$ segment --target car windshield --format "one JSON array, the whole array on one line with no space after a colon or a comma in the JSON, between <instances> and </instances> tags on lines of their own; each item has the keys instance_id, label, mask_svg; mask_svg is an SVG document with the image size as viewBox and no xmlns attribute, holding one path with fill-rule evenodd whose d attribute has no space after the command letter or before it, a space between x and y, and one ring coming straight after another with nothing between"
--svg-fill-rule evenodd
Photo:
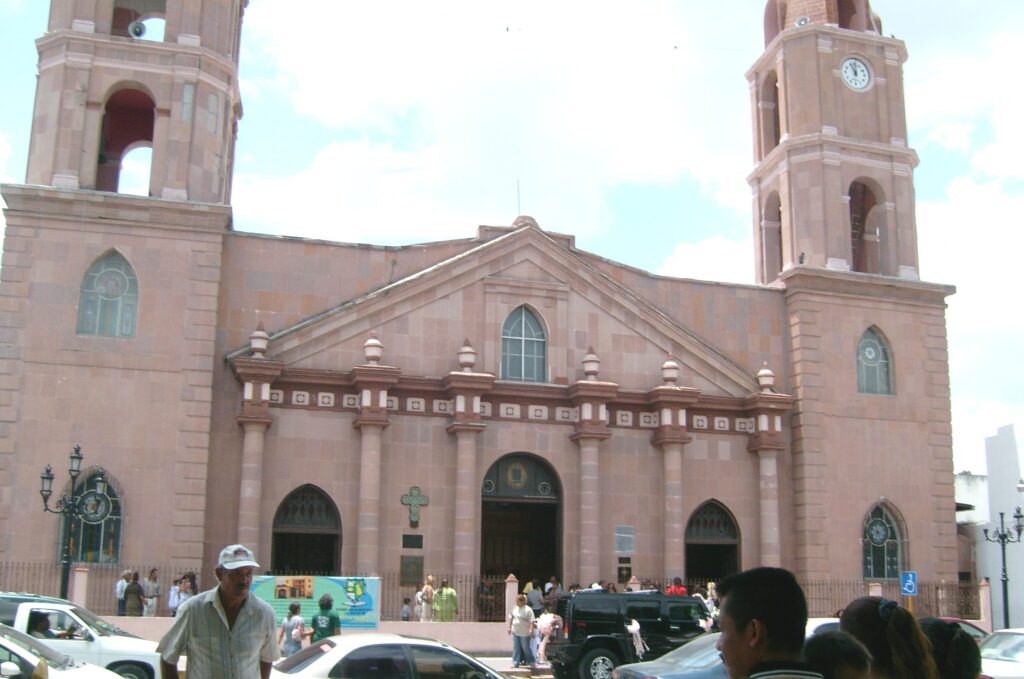
<instances>
[{"instance_id":1,"label":"car windshield","mask_svg":"<svg viewBox=\"0 0 1024 679\"><path fill-rule=\"evenodd\" d=\"M5 625L0 625L0 638L16 645L39 657L44 658L49 666L59 669L70 669L78 663L71 657L53 649L39 640Z\"/></svg>"},{"instance_id":2,"label":"car windshield","mask_svg":"<svg viewBox=\"0 0 1024 679\"><path fill-rule=\"evenodd\" d=\"M325 639L314 643L298 652L280 661L275 667L277 671L288 674L296 673L307 667L335 647L335 643L329 639Z\"/></svg>"},{"instance_id":3,"label":"car windshield","mask_svg":"<svg viewBox=\"0 0 1024 679\"><path fill-rule=\"evenodd\" d=\"M97 616L89 610L75 606L71 611L82 620L87 625L100 636L123 636L134 637L136 636L116 626Z\"/></svg>"},{"instance_id":4,"label":"car windshield","mask_svg":"<svg viewBox=\"0 0 1024 679\"><path fill-rule=\"evenodd\" d=\"M980 648L982 658L1017 662L1024 662L1024 634L1008 632L996 632L983 641Z\"/></svg>"},{"instance_id":5,"label":"car windshield","mask_svg":"<svg viewBox=\"0 0 1024 679\"><path fill-rule=\"evenodd\" d=\"M720 633L715 633L704 634L690 642L662 656L658 662L670 663L681 670L700 669L712 666L720 662L720 655L716 646Z\"/></svg>"}]
</instances>

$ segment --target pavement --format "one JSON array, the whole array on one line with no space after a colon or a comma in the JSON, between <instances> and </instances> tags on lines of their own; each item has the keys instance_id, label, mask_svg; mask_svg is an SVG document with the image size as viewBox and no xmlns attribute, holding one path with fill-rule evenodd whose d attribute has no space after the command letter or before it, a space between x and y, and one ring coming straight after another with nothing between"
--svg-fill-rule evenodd
<instances>
[{"instance_id":1,"label":"pavement","mask_svg":"<svg viewBox=\"0 0 1024 679\"><path fill-rule=\"evenodd\" d=\"M513 668L512 656L499 657L475 656L475 659L482 663L503 674L513 677L529 677L537 679L553 676L551 666L547 664L527 667Z\"/></svg>"}]
</instances>

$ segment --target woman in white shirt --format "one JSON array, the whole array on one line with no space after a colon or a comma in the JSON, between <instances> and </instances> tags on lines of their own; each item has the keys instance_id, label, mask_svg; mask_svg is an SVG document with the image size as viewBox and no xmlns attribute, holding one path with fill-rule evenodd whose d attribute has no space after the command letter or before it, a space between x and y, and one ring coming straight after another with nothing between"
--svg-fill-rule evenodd
<instances>
[{"instance_id":1,"label":"woman in white shirt","mask_svg":"<svg viewBox=\"0 0 1024 679\"><path fill-rule=\"evenodd\" d=\"M533 610L527 604L527 597L521 593L516 600L517 605L509 615L509 626L508 633L513 637L513 666L517 668L521 666L528 666L534 664L534 659L530 649L530 642L534 618Z\"/></svg>"}]
</instances>

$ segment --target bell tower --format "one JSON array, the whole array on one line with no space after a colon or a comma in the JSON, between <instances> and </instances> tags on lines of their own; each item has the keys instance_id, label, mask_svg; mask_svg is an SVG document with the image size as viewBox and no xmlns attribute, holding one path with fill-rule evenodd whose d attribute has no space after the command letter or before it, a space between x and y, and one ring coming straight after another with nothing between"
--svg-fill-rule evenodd
<instances>
[{"instance_id":1,"label":"bell tower","mask_svg":"<svg viewBox=\"0 0 1024 679\"><path fill-rule=\"evenodd\" d=\"M796 266L866 273L917 281L918 265L912 172L918 161L915 152L907 146L902 66L907 56L904 42L883 36L879 17L871 12L868 0L769 0L764 17L765 51L748 72L753 113L755 169L749 178L754 198L754 234L757 282L768 285Z\"/></svg>"},{"instance_id":2,"label":"bell tower","mask_svg":"<svg viewBox=\"0 0 1024 679\"><path fill-rule=\"evenodd\" d=\"M148 196L170 200L229 204L236 128L241 112L237 75L238 53L242 15L248 0L67 0L51 3L47 33L36 42L39 54L38 78L27 173L27 184L117 193L123 156L142 145L153 148ZM145 24L163 20L163 40L150 39Z\"/></svg>"}]
</instances>

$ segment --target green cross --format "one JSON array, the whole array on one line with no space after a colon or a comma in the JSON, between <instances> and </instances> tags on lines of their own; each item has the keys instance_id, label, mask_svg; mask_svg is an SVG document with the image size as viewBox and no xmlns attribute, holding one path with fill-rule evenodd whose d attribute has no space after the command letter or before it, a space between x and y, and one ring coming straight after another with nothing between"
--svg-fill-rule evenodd
<instances>
[{"instance_id":1,"label":"green cross","mask_svg":"<svg viewBox=\"0 0 1024 679\"><path fill-rule=\"evenodd\" d=\"M409 506L409 516L410 524L414 526L419 523L420 515L420 507L425 506L429 504L429 498L421 493L419 486L412 486L409 493L410 494L402 496L401 503Z\"/></svg>"}]
</instances>

